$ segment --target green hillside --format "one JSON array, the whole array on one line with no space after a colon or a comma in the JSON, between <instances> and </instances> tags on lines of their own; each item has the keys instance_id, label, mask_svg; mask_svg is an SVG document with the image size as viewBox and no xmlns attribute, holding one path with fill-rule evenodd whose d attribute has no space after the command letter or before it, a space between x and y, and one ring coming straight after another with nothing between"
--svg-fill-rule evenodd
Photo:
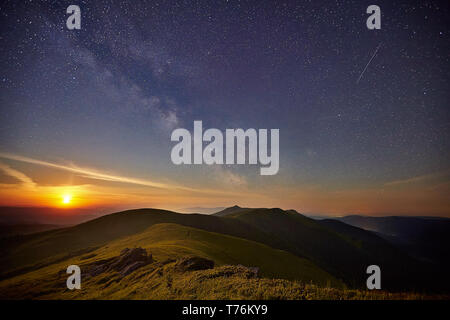
<instances>
[{"instance_id":1,"label":"green hillside","mask_svg":"<svg viewBox=\"0 0 450 320\"><path fill-rule=\"evenodd\" d=\"M225 219L241 221L269 234L271 239L283 245L277 247L308 259L315 263L338 278L344 279L348 285L355 287L364 287L366 278L365 270L369 265L376 264L382 268L385 281L385 287L394 289L414 287L415 283L411 281L412 275L416 275L421 265L410 257L393 246L383 239L370 232L343 224L338 226L331 222L314 220L304 216L292 210L286 211L277 208L269 209L245 209L241 208L237 210L231 210L225 215Z\"/></svg>"},{"instance_id":2,"label":"green hillside","mask_svg":"<svg viewBox=\"0 0 450 320\"><path fill-rule=\"evenodd\" d=\"M21 273L39 266L50 264L75 255L90 251L111 241L141 232L153 225L160 223L174 223L197 228L204 230L246 238L263 243L268 238L267 234L239 221L226 220L222 218L198 214L181 214L164 210L154 209L140 209L120 212L104 216L72 227L28 235L17 236L4 239L0 239L0 279Z\"/></svg>"},{"instance_id":3,"label":"green hillside","mask_svg":"<svg viewBox=\"0 0 450 320\"><path fill-rule=\"evenodd\" d=\"M383 269L384 289L421 289L429 285L426 275L421 274L416 270L431 270L425 268L421 268L421 264L373 233L337 222L319 221L308 218L292 210L285 211L280 209L256 209L233 207L223 210L223 216L192 214L183 214L157 209L146 209L132 210L111 214L73 227L29 235L19 236L0 240L0 279L6 279L94 251L115 241L136 236L156 225L169 223L252 241L273 249L279 249L297 257L309 261L337 279L342 279L349 287L364 288L367 276L365 272L368 265L377 264ZM225 243L220 250L230 255L230 251ZM212 256L218 261L224 261L216 254ZM231 259L225 263L236 263ZM258 254L252 258L258 259ZM281 277L278 273L273 276ZM257 267L257 264L248 262Z\"/></svg>"},{"instance_id":4,"label":"green hillside","mask_svg":"<svg viewBox=\"0 0 450 320\"><path fill-rule=\"evenodd\" d=\"M174 224L157 224L139 233L113 241L87 254L78 255L40 269L15 277L0 282L0 298L12 298L25 294L32 298L41 297L43 294L58 298L73 294L65 289L65 283L61 280L67 277L64 272L68 265L74 264L79 265L82 271L87 265L100 261L104 261L119 255L124 248L142 247L151 253L156 263L164 261L172 261L187 256L198 256L213 260L217 266L226 265L242 265L250 267L258 267L260 276L266 278L278 278L294 280L298 280L304 283L312 283L322 286L328 285L339 288L343 287L343 283L319 268L309 261L295 256L287 252L273 249L265 245L243 239ZM102 281L96 278L82 284L84 288L81 298L100 293L106 280ZM114 277L114 273L107 273L106 278ZM127 281L122 282L114 285L122 285ZM143 285L136 282L135 286ZM152 269L151 265L146 267Z\"/></svg>"},{"instance_id":5,"label":"green hillside","mask_svg":"<svg viewBox=\"0 0 450 320\"><path fill-rule=\"evenodd\" d=\"M325 272L306 259L300 258L282 250L277 250L256 242L234 237L173 224L158 224L139 234L115 241L108 245L108 250L114 250L118 252L127 246L139 246L147 249L151 252L166 259L174 259L191 254L205 257L215 261L217 265L230 264L242 264L246 266L255 266L260 268L262 277L293 279L305 281L311 281L318 284L330 283L334 285L342 284L329 274Z\"/></svg>"}]
</instances>

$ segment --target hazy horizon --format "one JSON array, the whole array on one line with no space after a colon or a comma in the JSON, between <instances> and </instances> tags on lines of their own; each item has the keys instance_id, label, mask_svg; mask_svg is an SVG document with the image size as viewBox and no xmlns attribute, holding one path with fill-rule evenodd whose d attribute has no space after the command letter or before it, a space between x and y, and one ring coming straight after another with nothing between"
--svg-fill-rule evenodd
<instances>
[{"instance_id":1,"label":"hazy horizon","mask_svg":"<svg viewBox=\"0 0 450 320\"><path fill-rule=\"evenodd\" d=\"M0 225L41 224L45 224L58 225L62 227L74 225L92 220L100 217L118 212L143 209L155 209L166 210L184 214L199 214L210 215L234 206L211 208L204 207L172 209L168 208L127 207L119 208L85 208L81 209L71 208L67 208L14 206L8 207L0 206ZM373 215L365 215L358 213L349 213L341 215L331 215L324 213L319 213L297 212L312 219L332 219L353 216L373 217L377 218L384 217L398 217L400 216L394 214L384 213ZM420 215L404 215L400 217L423 218L435 218L450 219L450 216L432 216L424 214ZM279 208L283 210L293 210L290 208Z\"/></svg>"}]
</instances>

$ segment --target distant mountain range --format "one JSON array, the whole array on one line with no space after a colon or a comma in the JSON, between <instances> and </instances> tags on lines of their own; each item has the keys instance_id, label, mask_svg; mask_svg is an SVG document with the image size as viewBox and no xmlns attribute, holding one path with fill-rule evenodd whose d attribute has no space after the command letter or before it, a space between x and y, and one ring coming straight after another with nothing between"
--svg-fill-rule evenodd
<instances>
[{"instance_id":1,"label":"distant mountain range","mask_svg":"<svg viewBox=\"0 0 450 320\"><path fill-rule=\"evenodd\" d=\"M60 279L68 264L78 264L82 269L117 257L125 248L142 247L153 255L154 263L123 279L113 272L108 275L108 279L93 278L88 290L103 290L103 282L114 281L105 297L123 297L126 292L126 279L134 279L139 276L144 280L132 282L138 293L140 286L153 287L157 285L149 282L156 267L163 274L178 265L176 261L186 256L199 256L213 261L216 266L239 265L258 268L261 278L277 278L336 288L353 288L364 291L367 277L366 267L373 264L380 265L382 272L382 286L384 290L403 291L449 292L449 278L446 273L447 267L441 260L424 259L412 254L409 249L381 233L387 231L380 227L373 232L341 221L347 219L354 225L363 219L353 218L314 220L295 211L276 208L244 208L233 206L211 215L197 214L182 214L170 211L154 209L129 210L108 215L71 227L31 234L10 237L0 240L0 287L0 298L13 298L26 292L30 298L65 298L67 293L51 279ZM449 247L448 234L434 232L432 244L440 243L438 251L447 252ZM425 233L414 238L412 230L402 233L393 233L397 239L415 239L416 243L427 238ZM445 231L448 220L433 220L436 224L431 228L438 231L440 223ZM405 219L398 224L409 224L411 220ZM178 277L176 273L168 278ZM404 226L399 228L403 230L409 229Z\"/></svg>"},{"instance_id":2,"label":"distant mountain range","mask_svg":"<svg viewBox=\"0 0 450 320\"><path fill-rule=\"evenodd\" d=\"M402 217L398 216L382 217L371 217L352 215L340 218L338 220L365 230L372 231L417 259L440 265L448 265L450 262L450 219L438 217Z\"/></svg>"},{"instance_id":3,"label":"distant mountain range","mask_svg":"<svg viewBox=\"0 0 450 320\"><path fill-rule=\"evenodd\" d=\"M183 208L178 211L181 213L197 213L208 214L212 214L225 209L225 207L190 207L188 208Z\"/></svg>"},{"instance_id":4,"label":"distant mountain range","mask_svg":"<svg viewBox=\"0 0 450 320\"><path fill-rule=\"evenodd\" d=\"M29 225L34 224L43 224L66 225L75 225L95 218L101 215L98 210L84 209L61 208L41 207L24 207L2 206L0 208L0 225L14 225L25 224ZM94 210L97 213L93 213Z\"/></svg>"}]
</instances>

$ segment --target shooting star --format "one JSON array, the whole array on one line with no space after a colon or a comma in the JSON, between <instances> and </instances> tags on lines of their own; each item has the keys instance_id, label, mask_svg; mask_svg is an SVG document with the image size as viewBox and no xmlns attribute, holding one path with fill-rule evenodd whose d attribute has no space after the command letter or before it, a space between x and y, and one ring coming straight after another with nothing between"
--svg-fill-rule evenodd
<instances>
[{"instance_id":1,"label":"shooting star","mask_svg":"<svg viewBox=\"0 0 450 320\"><path fill-rule=\"evenodd\" d=\"M366 70L373 59L377 53L379 49L380 48L382 43L380 43L377 47L374 53L371 58L368 62L363 70L360 75L357 81L356 80L356 84L358 84L363 76Z\"/></svg>"}]
</instances>

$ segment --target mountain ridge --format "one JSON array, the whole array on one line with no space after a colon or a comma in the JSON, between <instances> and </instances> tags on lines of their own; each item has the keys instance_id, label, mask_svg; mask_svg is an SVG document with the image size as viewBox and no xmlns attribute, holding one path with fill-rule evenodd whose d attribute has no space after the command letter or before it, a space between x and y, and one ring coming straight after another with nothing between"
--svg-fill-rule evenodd
<instances>
[{"instance_id":1,"label":"mountain ridge","mask_svg":"<svg viewBox=\"0 0 450 320\"><path fill-rule=\"evenodd\" d=\"M351 287L360 288L365 286L366 275L365 270L368 265L375 264L382 266L385 289L410 288L426 288L430 280L419 271L424 265L374 233L333 220L318 221L307 217L293 210L283 210L279 208L243 208L235 206L228 209L225 216L194 214L182 214L166 210L145 208L118 212L108 215L71 227L35 234L12 237L0 241L0 277L5 278L20 275L40 266L50 265L70 255L76 256L81 252L87 253L114 241L138 234L155 225L169 223L259 243L275 250L282 250L299 258L306 259L334 277L342 280ZM411 281L411 277L419 277L420 281Z\"/></svg>"}]
</instances>

